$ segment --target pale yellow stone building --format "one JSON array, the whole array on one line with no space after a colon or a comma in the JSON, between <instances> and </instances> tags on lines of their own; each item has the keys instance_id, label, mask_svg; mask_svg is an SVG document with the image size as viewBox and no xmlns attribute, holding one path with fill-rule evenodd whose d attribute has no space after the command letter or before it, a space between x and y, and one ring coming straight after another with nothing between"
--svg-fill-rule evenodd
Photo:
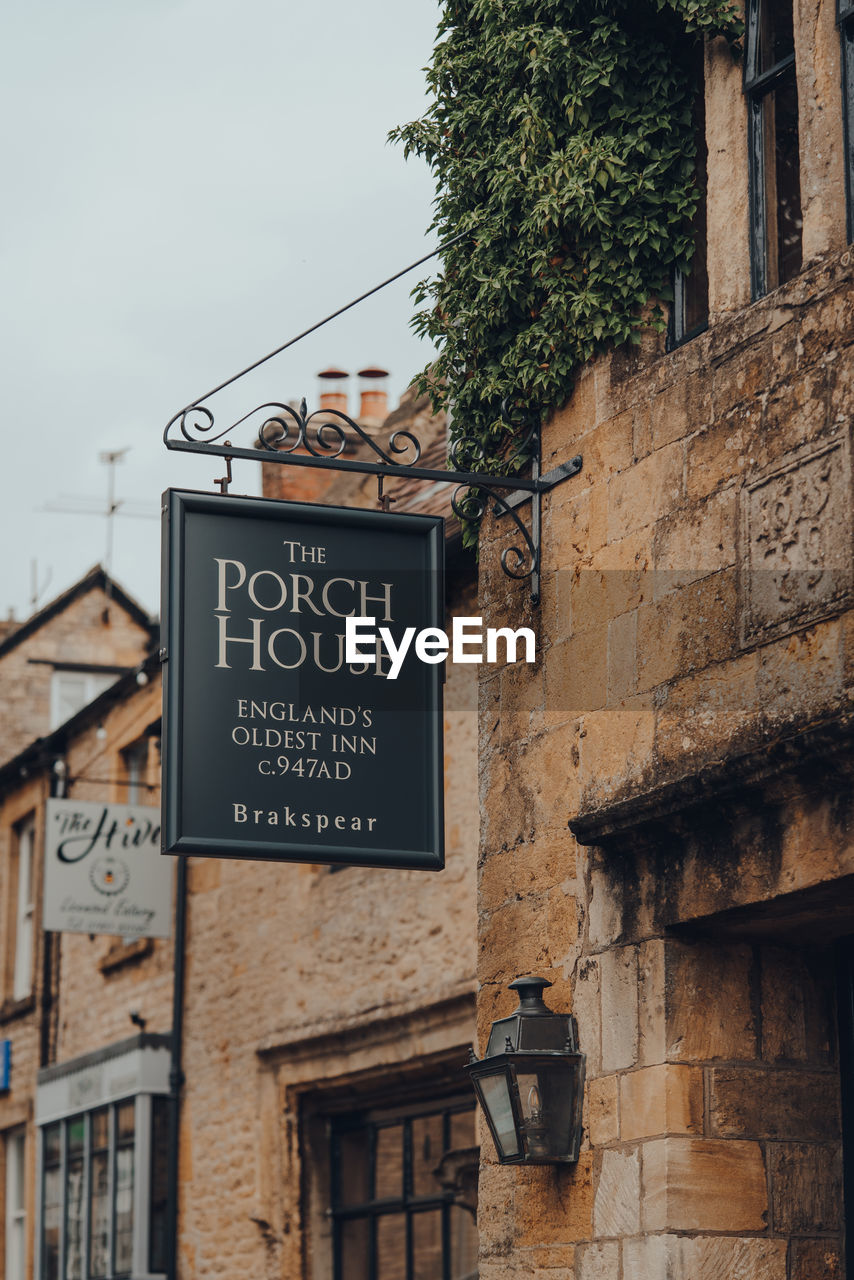
<instances>
[{"instance_id":1,"label":"pale yellow stone building","mask_svg":"<svg viewBox=\"0 0 854 1280\"><path fill-rule=\"evenodd\" d=\"M79 801L156 803L159 780L159 667L141 654L96 701L0 767L0 870L4 907L0 1036L10 1044L12 1074L0 1096L7 1280L100 1277L269 1277L278 1280L395 1280L839 1280L846 1274L846 1172L854 1162L854 866L851 735L854 694L851 433L854 361L850 191L854 11L826 1L751 3L752 31L777 23L779 61L756 76L715 41L705 47L706 271L679 282L671 335L597 359L582 371L570 402L544 425L543 470L582 454L583 468L545 498L541 605L500 571L507 526L489 516L482 532L478 608L488 619L537 631L536 666L482 669L477 722L466 669L451 670L447 702L445 780L447 867L441 874L193 859L187 865L182 969L171 940L41 932L38 857L29 896L17 892L22 854L40 849L43 803L60 788ZM491 1022L514 1007L508 982L533 971L551 979L550 1005L574 1013L587 1067L580 1160L573 1166L502 1167L461 1070L469 1043L483 1051ZM352 483L270 463L265 488L275 496L371 505L374 482ZM169 1216L169 1099L179 1094L177 1231ZM392 425L416 422L440 457L441 434L411 399ZM471 568L456 578L451 609L475 613Z\"/></svg>"}]
</instances>

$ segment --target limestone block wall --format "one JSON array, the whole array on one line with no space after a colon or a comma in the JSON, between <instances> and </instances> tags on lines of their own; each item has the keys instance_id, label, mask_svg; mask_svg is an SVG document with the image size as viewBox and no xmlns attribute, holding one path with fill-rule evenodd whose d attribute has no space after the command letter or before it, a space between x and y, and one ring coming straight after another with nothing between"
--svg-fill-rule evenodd
<instances>
[{"instance_id":1,"label":"limestone block wall","mask_svg":"<svg viewBox=\"0 0 854 1280\"><path fill-rule=\"evenodd\" d=\"M750 303L745 120L740 73L714 43L706 57L711 317L709 331L673 352L651 333L638 351L601 356L582 370L568 404L543 426L543 470L582 453L583 470L544 499L541 607L500 572L507 531L490 520L481 537L480 605L490 625L530 625L539 636L537 666L483 670L480 695L481 848L478 878L478 1040L482 1051L491 1022L515 1007L506 983L530 971L552 979L548 1003L576 1015L588 1069L582 1154L575 1169L499 1167L484 1129L479 1208L482 1280L535 1275L543 1280L821 1280L843 1275L840 1102L832 941L854 932L852 816L852 479L850 465L854 339L851 252L844 246L837 43L830 4L798 11L805 266L802 274L767 297Z\"/></svg>"}]
</instances>

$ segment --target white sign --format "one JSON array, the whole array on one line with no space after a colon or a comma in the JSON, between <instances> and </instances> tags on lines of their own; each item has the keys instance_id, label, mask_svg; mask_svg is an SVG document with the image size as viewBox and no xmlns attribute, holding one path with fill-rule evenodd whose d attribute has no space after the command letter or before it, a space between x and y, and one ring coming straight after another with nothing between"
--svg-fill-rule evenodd
<instances>
[{"instance_id":1,"label":"white sign","mask_svg":"<svg viewBox=\"0 0 854 1280\"><path fill-rule=\"evenodd\" d=\"M172 915L172 862L160 854L160 810L152 807L51 799L46 802L45 875L43 926L48 931L114 935L129 938L170 936Z\"/></svg>"}]
</instances>

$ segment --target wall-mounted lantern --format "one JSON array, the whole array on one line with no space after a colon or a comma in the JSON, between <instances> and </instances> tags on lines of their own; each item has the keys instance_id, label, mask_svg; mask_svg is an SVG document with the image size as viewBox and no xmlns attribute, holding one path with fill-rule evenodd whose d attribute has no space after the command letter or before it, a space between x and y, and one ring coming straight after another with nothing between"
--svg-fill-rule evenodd
<instances>
[{"instance_id":1,"label":"wall-mounted lantern","mask_svg":"<svg viewBox=\"0 0 854 1280\"><path fill-rule=\"evenodd\" d=\"M510 1017L493 1022L485 1057L479 1061L472 1051L467 1070L486 1117L501 1163L547 1164L577 1162L581 1139L585 1054L579 1053L573 1016L555 1013L545 1005L542 991L552 983L540 977L518 977L509 987L519 993L519 1006Z\"/></svg>"}]
</instances>

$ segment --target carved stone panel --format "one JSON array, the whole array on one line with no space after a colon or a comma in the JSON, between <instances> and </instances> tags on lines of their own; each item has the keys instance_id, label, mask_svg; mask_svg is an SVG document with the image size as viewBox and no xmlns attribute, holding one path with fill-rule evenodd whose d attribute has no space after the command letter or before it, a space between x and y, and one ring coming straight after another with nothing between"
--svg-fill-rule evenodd
<instances>
[{"instance_id":1,"label":"carved stone panel","mask_svg":"<svg viewBox=\"0 0 854 1280\"><path fill-rule=\"evenodd\" d=\"M801 450L775 469L747 482L740 493L741 644L745 646L787 634L841 609L851 597L854 574L852 567L851 487L848 440L837 439L820 447Z\"/></svg>"}]
</instances>

